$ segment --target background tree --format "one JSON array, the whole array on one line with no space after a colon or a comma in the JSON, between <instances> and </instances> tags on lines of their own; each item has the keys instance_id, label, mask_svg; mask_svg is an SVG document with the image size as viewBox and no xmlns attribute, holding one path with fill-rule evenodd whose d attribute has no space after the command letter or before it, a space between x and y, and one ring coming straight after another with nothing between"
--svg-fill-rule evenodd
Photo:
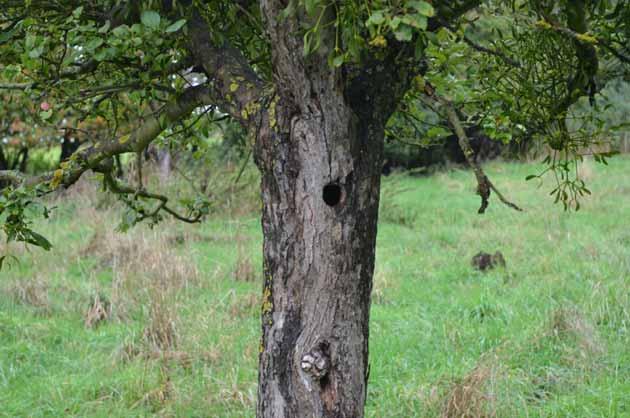
<instances>
[{"instance_id":1,"label":"background tree","mask_svg":"<svg viewBox=\"0 0 630 418\"><path fill-rule=\"evenodd\" d=\"M567 124L571 108L582 96L595 97L600 59L627 63L628 7L624 1L560 1L486 2L471 0L443 1L332 1L308 0L123 2L111 0L89 2L34 0L28 2L0 1L2 88L21 92L36 104L43 96L52 108L40 111L39 118L53 124L66 111L77 112L79 120L101 117L107 126L105 139L91 138L57 170L30 178L13 171L1 171L0 178L13 182L0 201L1 220L7 237L49 247L47 240L32 230L25 215L34 198L73 184L88 169L100 174L105 188L122 196L131 209L126 225L145 220L156 222L166 213L186 222L200 222L209 204L200 199L173 206L168 197L146 189L138 163L137 178L129 184L114 177L114 156L129 153L139 155L153 142L183 139L172 133L187 129L216 108L247 130L261 177L264 274L257 416L264 417L363 417L368 371L368 328L384 135L390 116L409 100L422 100L444 118L471 161L472 155L463 123L472 115L497 135L523 128L558 152L545 161L562 174L555 196L568 207L587 189L582 181L569 175L572 163L593 139ZM476 18L482 22L509 9L514 16L510 36L498 28L483 32L492 44L484 47L467 34ZM464 69L453 51L469 46L485 55ZM477 165L475 170L484 211L493 185Z\"/></svg>"}]
</instances>

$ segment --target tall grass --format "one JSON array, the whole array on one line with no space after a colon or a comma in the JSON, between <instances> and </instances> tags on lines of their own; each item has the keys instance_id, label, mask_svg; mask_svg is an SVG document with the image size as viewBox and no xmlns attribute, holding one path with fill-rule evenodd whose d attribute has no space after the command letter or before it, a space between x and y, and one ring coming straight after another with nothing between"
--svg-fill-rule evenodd
<instances>
[{"instance_id":1,"label":"tall grass","mask_svg":"<svg viewBox=\"0 0 630 418\"><path fill-rule=\"evenodd\" d=\"M549 201L550 182L539 189L523 178L539 169L533 164L491 164L486 168L494 183L527 211L516 213L493 199L486 215L479 215L472 174L454 169L426 177L395 175L384 178L370 332L370 379L366 414L373 417L630 417L630 232L626 220L630 211L630 158L614 158L608 168L588 163L583 169L593 192L578 213L566 213ZM94 185L87 181L58 202L52 221L38 225L56 246L49 254L12 245L1 248L18 256L21 261L0 274L0 416L118 416L253 417L260 335L261 237L254 175L237 196L215 193L217 209L204 224L188 226L168 221L153 229L140 225L125 235L113 231L122 208L97 193ZM507 267L480 272L471 268L470 259L479 252L503 252Z\"/></svg>"}]
</instances>

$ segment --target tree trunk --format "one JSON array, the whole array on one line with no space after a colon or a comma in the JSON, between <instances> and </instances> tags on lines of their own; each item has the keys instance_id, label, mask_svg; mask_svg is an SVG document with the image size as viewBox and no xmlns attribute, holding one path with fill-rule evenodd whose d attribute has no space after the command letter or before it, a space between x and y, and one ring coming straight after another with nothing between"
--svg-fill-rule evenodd
<instances>
[{"instance_id":1,"label":"tree trunk","mask_svg":"<svg viewBox=\"0 0 630 418\"><path fill-rule=\"evenodd\" d=\"M63 141L61 144L61 152L59 160L59 164L60 164L70 158L74 152L78 149L81 144L78 138L73 137L71 134L71 130L67 129L63 139Z\"/></svg>"},{"instance_id":2,"label":"tree trunk","mask_svg":"<svg viewBox=\"0 0 630 418\"><path fill-rule=\"evenodd\" d=\"M260 357L258 417L362 417L365 400L368 362L368 327L382 159L382 129L377 129L368 121L359 119L339 94L329 91L319 95L318 103L291 118L287 133L266 135L262 140L275 142L260 152L257 159L262 172L264 252L264 280L262 316L263 338Z\"/></svg>"},{"instance_id":3,"label":"tree trunk","mask_svg":"<svg viewBox=\"0 0 630 418\"><path fill-rule=\"evenodd\" d=\"M9 169L8 162L5 156L4 151L2 146L0 144L0 170L5 170ZM10 185L10 182L6 181L0 181L0 190L2 190L9 185Z\"/></svg>"},{"instance_id":4,"label":"tree trunk","mask_svg":"<svg viewBox=\"0 0 630 418\"><path fill-rule=\"evenodd\" d=\"M374 261L383 145L383 121L355 107L347 96L345 75L328 67L326 49L314 56L303 58L300 32L285 23L267 24L274 47L273 57L276 95L270 99L269 111L263 113L255 156L262 175L264 254L264 277L257 416L261 418L330 417L359 418L363 416L368 374L368 325Z\"/></svg>"},{"instance_id":5,"label":"tree trunk","mask_svg":"<svg viewBox=\"0 0 630 418\"><path fill-rule=\"evenodd\" d=\"M26 172L28 160L29 152L29 147L22 146L18 152L12 164L12 168L10 168L14 170L16 169L24 174Z\"/></svg>"},{"instance_id":6,"label":"tree trunk","mask_svg":"<svg viewBox=\"0 0 630 418\"><path fill-rule=\"evenodd\" d=\"M5 170L9 169L8 161L7 160L4 153L3 147L0 144L0 170Z\"/></svg>"},{"instance_id":7,"label":"tree trunk","mask_svg":"<svg viewBox=\"0 0 630 418\"><path fill-rule=\"evenodd\" d=\"M157 161L159 169L160 177L163 182L169 179L171 175L172 164L172 160L170 150L166 149L159 149L157 155Z\"/></svg>"},{"instance_id":8,"label":"tree trunk","mask_svg":"<svg viewBox=\"0 0 630 418\"><path fill-rule=\"evenodd\" d=\"M283 15L287 3L281 0L261 0L261 9L271 44L274 89L272 95L248 106L254 109L263 108L254 124L256 137L255 158L262 175L264 276L257 418L360 418L364 416L368 375L368 348L370 301L374 263L385 123L410 85L413 75L425 69L424 64L400 57L415 55L415 48L397 43L378 58L367 58L358 66L330 67L328 59L336 43L336 32L333 24L322 25L318 34L320 45L316 51L304 57L303 28L315 25L300 10L288 18ZM335 22L335 7L324 7L312 15L324 22Z\"/></svg>"}]
</instances>

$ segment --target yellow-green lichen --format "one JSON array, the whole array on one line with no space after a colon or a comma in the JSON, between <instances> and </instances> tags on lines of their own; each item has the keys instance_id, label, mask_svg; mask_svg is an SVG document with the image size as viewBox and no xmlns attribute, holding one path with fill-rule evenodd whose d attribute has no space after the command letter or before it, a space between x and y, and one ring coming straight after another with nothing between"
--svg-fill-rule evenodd
<instances>
[{"instance_id":1,"label":"yellow-green lichen","mask_svg":"<svg viewBox=\"0 0 630 418\"><path fill-rule=\"evenodd\" d=\"M58 169L54 171L53 176L50 182L50 186L52 189L56 189L61 183L63 179L64 172L63 169Z\"/></svg>"},{"instance_id":2,"label":"yellow-green lichen","mask_svg":"<svg viewBox=\"0 0 630 418\"><path fill-rule=\"evenodd\" d=\"M424 91L425 86L426 84L425 79L420 75L418 75L413 78L413 84L417 91Z\"/></svg>"},{"instance_id":3,"label":"yellow-green lichen","mask_svg":"<svg viewBox=\"0 0 630 418\"><path fill-rule=\"evenodd\" d=\"M378 48L384 48L387 46L387 42L384 36L380 35L378 35L371 40L370 39L369 45Z\"/></svg>"},{"instance_id":4,"label":"yellow-green lichen","mask_svg":"<svg viewBox=\"0 0 630 418\"><path fill-rule=\"evenodd\" d=\"M261 307L261 311L262 315L266 315L271 313L273 309L273 305L272 296L270 288L271 287L267 285L264 289L263 294L263 302Z\"/></svg>"},{"instance_id":5,"label":"yellow-green lichen","mask_svg":"<svg viewBox=\"0 0 630 418\"><path fill-rule=\"evenodd\" d=\"M269 106L268 114L269 116L269 123L271 128L273 129L277 126L276 107L279 100L279 96L276 96L271 102Z\"/></svg>"},{"instance_id":6,"label":"yellow-green lichen","mask_svg":"<svg viewBox=\"0 0 630 418\"><path fill-rule=\"evenodd\" d=\"M594 36L586 34L577 34L576 37L580 41L592 44L596 44L597 43L597 39Z\"/></svg>"},{"instance_id":7,"label":"yellow-green lichen","mask_svg":"<svg viewBox=\"0 0 630 418\"><path fill-rule=\"evenodd\" d=\"M248 119L252 116L256 114L260 109L260 105L259 103L255 101L250 101L252 102L247 103L241 111L241 115L243 119Z\"/></svg>"}]
</instances>

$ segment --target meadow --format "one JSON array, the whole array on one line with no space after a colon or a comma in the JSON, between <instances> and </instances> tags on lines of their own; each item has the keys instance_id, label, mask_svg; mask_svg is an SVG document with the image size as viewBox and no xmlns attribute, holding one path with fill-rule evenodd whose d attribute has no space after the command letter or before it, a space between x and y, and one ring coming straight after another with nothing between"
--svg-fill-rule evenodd
<instances>
[{"instance_id":1,"label":"meadow","mask_svg":"<svg viewBox=\"0 0 630 418\"><path fill-rule=\"evenodd\" d=\"M518 213L492 198L487 213L479 216L472 172L453 168L425 176L395 174L384 178L371 318L369 387L366 413L370 417L630 417L630 157L614 157L607 167L587 160L580 169L593 194L583 199L580 212L566 212L548 196L554 182L548 178L541 186L524 178L542 169L535 163L490 163L485 167L493 182L526 212ZM115 200L99 193L89 179L49 203L55 207L51 219L36 226L55 246L50 252L1 243L0 254L10 253L18 258L0 271L0 417L253 417L256 400L257 359L260 341L261 237L255 175L250 175L238 194L215 196L220 202L205 223L191 226L166 220L152 229L143 224L126 233L115 232L121 209ZM480 251L503 253L507 266L480 273L471 266L471 257Z\"/></svg>"}]
</instances>

